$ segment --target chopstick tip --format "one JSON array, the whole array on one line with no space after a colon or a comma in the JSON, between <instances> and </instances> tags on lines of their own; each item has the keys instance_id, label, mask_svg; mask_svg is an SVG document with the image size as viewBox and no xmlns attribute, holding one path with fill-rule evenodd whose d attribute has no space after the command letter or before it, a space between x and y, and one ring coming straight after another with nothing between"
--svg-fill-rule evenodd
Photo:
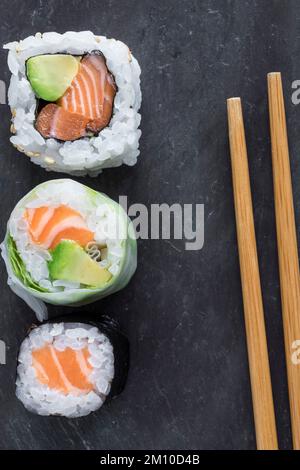
<instances>
[{"instance_id":1,"label":"chopstick tip","mask_svg":"<svg viewBox=\"0 0 300 470\"><path fill-rule=\"evenodd\" d=\"M230 97L232 98L228 98L227 100L228 104L230 102L240 102L241 100L241 98L239 97Z\"/></svg>"},{"instance_id":2,"label":"chopstick tip","mask_svg":"<svg viewBox=\"0 0 300 470\"><path fill-rule=\"evenodd\" d=\"M266 75L270 78L275 77L281 77L281 72L271 72Z\"/></svg>"}]
</instances>

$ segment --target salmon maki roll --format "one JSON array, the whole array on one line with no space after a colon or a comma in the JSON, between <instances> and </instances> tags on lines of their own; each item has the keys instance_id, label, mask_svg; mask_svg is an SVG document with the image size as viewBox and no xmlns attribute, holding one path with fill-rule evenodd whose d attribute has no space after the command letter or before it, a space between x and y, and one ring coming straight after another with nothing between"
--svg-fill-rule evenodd
<instances>
[{"instance_id":1,"label":"salmon maki roll","mask_svg":"<svg viewBox=\"0 0 300 470\"><path fill-rule=\"evenodd\" d=\"M129 348L127 338L120 332L117 323L106 317L100 321L80 322L76 317L71 321L56 321L52 323L46 323L38 327L33 327L21 346L18 359L16 390L16 395L28 410L44 416L51 415L65 416L70 418L84 416L100 408L108 398L118 395L123 390L126 381L129 359Z\"/></svg>"},{"instance_id":2,"label":"salmon maki roll","mask_svg":"<svg viewBox=\"0 0 300 470\"><path fill-rule=\"evenodd\" d=\"M2 254L6 264L9 278L8 282L13 291L25 300L35 312L39 320L45 320L47 316L47 308L44 302L56 305L80 306L102 298L124 287L135 272L137 260L136 242L132 225L127 215L119 205L106 196L72 180L54 180L42 184L35 188L20 201L13 211L9 220L5 239L1 246Z\"/></svg>"},{"instance_id":3,"label":"salmon maki roll","mask_svg":"<svg viewBox=\"0 0 300 470\"><path fill-rule=\"evenodd\" d=\"M33 162L42 166L49 170L64 172L78 176L88 174L95 176L105 168L118 166L122 164L134 165L139 154L140 122L139 110L141 102L140 77L140 66L127 46L121 42L86 32L68 32L64 34L50 33L38 34L18 43L14 42L4 46L9 52L8 62L12 73L8 96L8 100L12 111L11 141L16 148L30 157ZM22 54L18 53L21 46Z\"/></svg>"}]
</instances>

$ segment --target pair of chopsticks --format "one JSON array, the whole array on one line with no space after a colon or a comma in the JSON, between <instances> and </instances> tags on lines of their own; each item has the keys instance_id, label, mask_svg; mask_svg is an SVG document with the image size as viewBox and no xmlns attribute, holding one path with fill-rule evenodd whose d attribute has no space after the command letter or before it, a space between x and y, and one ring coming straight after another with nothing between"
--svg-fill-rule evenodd
<instances>
[{"instance_id":1,"label":"pair of chopsticks","mask_svg":"<svg viewBox=\"0 0 300 470\"><path fill-rule=\"evenodd\" d=\"M274 409L263 307L254 223L246 143L241 102L240 98L232 98L227 101L229 133L238 244L248 353L253 406L257 446L259 450L278 449L278 445ZM268 78L268 88L274 191L278 253L285 348L293 442L294 449L300 450L300 365L293 355L300 339L300 303L299 264L293 198L284 100L280 73L269 73Z\"/></svg>"}]
</instances>

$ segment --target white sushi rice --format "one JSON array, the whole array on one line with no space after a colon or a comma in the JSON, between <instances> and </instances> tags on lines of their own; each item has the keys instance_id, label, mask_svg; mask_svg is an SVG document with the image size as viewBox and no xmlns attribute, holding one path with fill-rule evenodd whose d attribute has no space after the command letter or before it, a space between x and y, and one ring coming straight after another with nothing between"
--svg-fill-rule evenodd
<instances>
[{"instance_id":1,"label":"white sushi rice","mask_svg":"<svg viewBox=\"0 0 300 470\"><path fill-rule=\"evenodd\" d=\"M80 323L55 323L53 324L45 324L33 329L23 342L21 346L18 361L16 387L16 395L28 410L44 416L53 415L59 415L71 418L85 416L101 407L110 391L114 375L114 356L113 347L107 337L99 331L97 327ZM32 352L50 344L58 351L63 351L68 347L74 350L88 349L90 356L87 360L93 369L88 378L95 388L87 393L78 389L67 394L49 387L39 381L32 363Z\"/></svg>"},{"instance_id":2,"label":"white sushi rice","mask_svg":"<svg viewBox=\"0 0 300 470\"><path fill-rule=\"evenodd\" d=\"M95 242L107 247L107 257L102 261L98 261L99 265L109 270L113 276L118 274L124 253L124 241L126 237L126 228L122 222L120 215L110 204L97 205L87 196L86 187L72 180L54 180L36 189L34 199L21 205L17 205L10 217L8 224L8 230L15 242L19 253L28 271L32 277L41 287L46 289L50 292L56 292L81 288L80 283L60 280L50 281L47 261L52 259L49 251L32 242L28 229L28 224L24 217L25 208L35 208L43 206L56 207L63 204L77 211L82 215L89 230L94 232Z\"/></svg>"},{"instance_id":3,"label":"white sushi rice","mask_svg":"<svg viewBox=\"0 0 300 470\"><path fill-rule=\"evenodd\" d=\"M12 131L15 135L10 138L13 145L30 157L33 162L49 170L68 173L79 176L85 175L96 176L105 168L116 167L124 163L131 166L135 164L139 155L140 121L139 109L141 104L140 75L140 66L125 44L117 40L95 35L89 31L81 32L68 32L61 34L54 32L38 33L19 42L11 42L3 47L8 50L8 65L12 75L8 93L8 101L12 111ZM44 139L34 127L35 119L36 98L26 75L26 68L25 64L27 59L40 54L65 52L76 55L81 55L96 50L100 50L106 58L108 68L114 76L118 89L114 102L113 115L109 125L95 137L85 138L72 142L59 142L54 139Z\"/></svg>"}]
</instances>

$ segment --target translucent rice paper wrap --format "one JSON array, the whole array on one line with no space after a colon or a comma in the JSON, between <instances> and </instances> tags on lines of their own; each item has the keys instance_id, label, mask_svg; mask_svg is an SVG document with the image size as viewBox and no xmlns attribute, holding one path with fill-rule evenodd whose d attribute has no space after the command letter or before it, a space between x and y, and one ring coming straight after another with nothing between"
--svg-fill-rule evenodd
<instances>
[{"instance_id":1,"label":"translucent rice paper wrap","mask_svg":"<svg viewBox=\"0 0 300 470\"><path fill-rule=\"evenodd\" d=\"M38 320L42 321L48 318L45 302L51 304L77 307L94 302L120 290L125 287L135 272L137 264L137 246L133 226L126 213L120 205L102 193L97 192L86 186L71 180L61 179L43 183L32 190L23 198L19 202L12 213L7 225L7 229L5 238L1 245L1 253L6 265L8 276L8 284L14 293L23 299L35 312ZM69 289L57 292L43 292L38 289L25 285L21 278L17 276L13 267L9 247L9 240L11 236L9 228L10 221L14 213L19 209L23 209L27 203L35 199L35 195L37 190L42 187L51 190L52 184L60 184L65 182L71 182L81 190L83 189L88 200L92 204L96 207L102 204L108 205L117 214L118 226L118 233L121 238L122 254L120 261L118 272L101 288L83 288Z\"/></svg>"}]
</instances>

